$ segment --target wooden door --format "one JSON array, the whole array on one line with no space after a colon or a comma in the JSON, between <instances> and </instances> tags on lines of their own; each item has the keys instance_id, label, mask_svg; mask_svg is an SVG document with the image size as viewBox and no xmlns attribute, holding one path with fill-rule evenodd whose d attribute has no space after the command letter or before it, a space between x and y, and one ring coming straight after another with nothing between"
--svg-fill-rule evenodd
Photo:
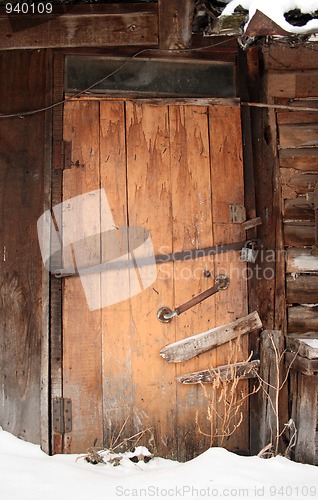
<instances>
[{"instance_id":1,"label":"wooden door","mask_svg":"<svg viewBox=\"0 0 318 500\"><path fill-rule=\"evenodd\" d=\"M64 448L65 452L84 452L91 446L108 447L145 429L152 429L143 436L146 443L162 456L187 460L206 449L211 442L199 429L209 435L207 416L208 399L201 385L184 385L176 382L176 376L228 363L229 345L210 351L184 363L167 363L159 354L161 348L173 342L229 322L247 314L247 297L246 282L242 276L246 265L240 261L238 251L226 254L183 261L157 264L157 278L152 285L130 298L93 311L89 310L80 277L65 278L63 288L63 396L72 400L72 431L65 435ZM99 189L105 190L115 226L140 226L149 229L156 254L204 248L209 246L240 241L245 238L240 224L229 223L229 204L244 204L241 128L239 107L222 106L146 104L140 101L99 100L74 100L66 104L64 115L64 140L72 142L72 168L63 172L63 201ZM172 309L213 285L215 275L226 273L232 281L229 288L208 299L168 323L159 322L156 315L159 307L168 306ZM238 431L221 444L232 450L248 448L248 409L245 403L243 420ZM243 336L237 360L247 357L247 341ZM243 381L240 386L241 395L247 393L247 384ZM221 403L217 411L222 414ZM216 438L213 445L221 441Z\"/></svg>"}]
</instances>

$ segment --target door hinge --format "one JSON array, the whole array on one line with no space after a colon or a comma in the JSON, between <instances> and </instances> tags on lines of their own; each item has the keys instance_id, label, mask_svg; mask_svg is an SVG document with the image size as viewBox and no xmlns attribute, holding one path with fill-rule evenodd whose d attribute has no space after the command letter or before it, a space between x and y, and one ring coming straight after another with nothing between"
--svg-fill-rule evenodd
<instances>
[{"instance_id":1,"label":"door hinge","mask_svg":"<svg viewBox=\"0 0 318 500\"><path fill-rule=\"evenodd\" d=\"M72 141L61 141L54 141L53 148L53 167L57 170L61 170L70 169L72 165Z\"/></svg>"},{"instance_id":2,"label":"door hinge","mask_svg":"<svg viewBox=\"0 0 318 500\"><path fill-rule=\"evenodd\" d=\"M53 431L59 433L63 434L68 433L72 431L72 406L71 399L67 398L53 398Z\"/></svg>"}]
</instances>

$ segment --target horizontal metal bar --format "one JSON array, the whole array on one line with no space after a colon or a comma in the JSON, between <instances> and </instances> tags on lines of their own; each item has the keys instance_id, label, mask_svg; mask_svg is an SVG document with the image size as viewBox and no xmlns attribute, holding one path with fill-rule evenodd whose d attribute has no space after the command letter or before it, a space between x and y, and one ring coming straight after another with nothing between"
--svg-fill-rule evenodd
<instances>
[{"instance_id":1,"label":"horizontal metal bar","mask_svg":"<svg viewBox=\"0 0 318 500\"><path fill-rule=\"evenodd\" d=\"M235 243L206 247L202 249L186 250L186 251L163 254L159 254L154 256L147 256L142 258L138 258L138 265L150 265L154 263L159 264L164 263L190 260L225 253L232 251L238 251L242 249L246 243L245 241ZM114 261L108 261L86 267L75 268L55 269L51 272L58 278L68 277L95 273L103 271L107 263L107 269L112 269L116 270L129 266L134 267L133 259L130 259L130 263L125 260L118 260Z\"/></svg>"}]
</instances>

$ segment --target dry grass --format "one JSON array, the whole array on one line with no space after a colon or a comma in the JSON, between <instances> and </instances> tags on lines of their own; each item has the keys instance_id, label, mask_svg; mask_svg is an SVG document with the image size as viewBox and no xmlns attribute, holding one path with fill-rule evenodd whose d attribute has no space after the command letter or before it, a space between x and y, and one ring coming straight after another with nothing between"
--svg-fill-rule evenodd
<instances>
[{"instance_id":1,"label":"dry grass","mask_svg":"<svg viewBox=\"0 0 318 500\"><path fill-rule=\"evenodd\" d=\"M244 418L243 408L250 396L256 393L260 390L261 384L259 383L254 386L251 392L244 391L241 384L243 377L238 375L235 365L238 361L240 349L240 338L235 342L230 342L227 371L225 376L220 374L219 368L211 368L210 372L213 378L213 382L207 386L201 383L202 390L207 403L207 410L206 419L208 422L204 431L203 426L199 421L199 416L197 411L196 418L196 425L199 433L204 436L210 438L210 447L214 446L216 438L221 447L225 440L231 436L238 430L242 423ZM251 356L245 361L249 363Z\"/></svg>"}]
</instances>

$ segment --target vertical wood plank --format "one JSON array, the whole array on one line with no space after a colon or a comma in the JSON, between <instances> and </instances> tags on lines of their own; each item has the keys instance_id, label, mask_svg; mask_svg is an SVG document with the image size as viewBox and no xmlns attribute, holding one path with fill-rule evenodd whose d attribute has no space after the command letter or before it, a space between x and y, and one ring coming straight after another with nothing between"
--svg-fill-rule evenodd
<instances>
[{"instance_id":1,"label":"vertical wood plank","mask_svg":"<svg viewBox=\"0 0 318 500\"><path fill-rule=\"evenodd\" d=\"M183 2L176 0L158 0L159 20L159 48L164 49L174 49L189 48L191 44L192 30L194 7L194 0L183 0Z\"/></svg>"},{"instance_id":2,"label":"vertical wood plank","mask_svg":"<svg viewBox=\"0 0 318 500\"><path fill-rule=\"evenodd\" d=\"M230 223L229 212L229 205L244 205L244 181L243 166L241 120L239 108L223 106L209 107L209 121L211 156L212 182L212 202L214 221L213 228L214 244L222 244L245 240L245 234L241 224ZM219 293L217 297L216 318L216 324L225 324L248 314L247 299L247 282L246 263L240 261L240 252L231 252L226 254L216 255L215 260L215 274L226 274L230 279L230 284L228 289ZM244 336L238 344L239 348L237 352L231 354L231 346L228 344L217 349L217 366L223 365L236 360L241 361L248 357L248 337ZM249 449L248 434L248 406L246 402L243 409L244 418L239 430L227 440L223 442L223 446L233 449ZM246 395L249 384L245 381L240 383L238 391ZM220 406L220 415L222 411Z\"/></svg>"},{"instance_id":3,"label":"vertical wood plank","mask_svg":"<svg viewBox=\"0 0 318 500\"><path fill-rule=\"evenodd\" d=\"M137 432L150 426L153 427L158 453L175 458L175 366L167 365L159 355L161 347L175 340L175 322L167 324L159 322L156 317L157 310L163 306L170 306L173 302L173 264L169 262L157 266L157 278L153 285L131 298L131 308L132 376L134 388L134 421ZM155 254L172 252L171 182L170 173L169 117L167 107L126 102L126 111L128 202L129 226L141 226L150 230Z\"/></svg>"},{"instance_id":4,"label":"vertical wood plank","mask_svg":"<svg viewBox=\"0 0 318 500\"><path fill-rule=\"evenodd\" d=\"M261 449L271 443L274 449L276 445L276 438L280 431L277 427L277 413L279 414L280 407L277 408L276 404L277 390L274 388L282 384L283 376L283 363L277 363L276 351L280 357L284 349L284 338L281 331L274 331L264 330L261 334L260 363L260 376L264 383L264 389L259 393L260 407L260 445ZM279 400L279 405L282 403Z\"/></svg>"},{"instance_id":5,"label":"vertical wood plank","mask_svg":"<svg viewBox=\"0 0 318 500\"><path fill-rule=\"evenodd\" d=\"M46 137L45 112L23 118L0 119L0 196L1 200L0 217L1 222L0 241L0 385L0 424L3 429L21 438L37 444L41 444L41 353L46 355L44 344L42 352L42 299L46 291L47 281L42 279L42 263L37 236L37 219L42 215L44 208L44 195L45 141ZM0 113L5 114L46 106L47 51L1 51L0 56ZM47 393L48 389L44 384L43 391ZM43 367L47 360L43 358Z\"/></svg>"},{"instance_id":6,"label":"vertical wood plank","mask_svg":"<svg viewBox=\"0 0 318 500\"><path fill-rule=\"evenodd\" d=\"M102 426L102 388L101 365L102 354L101 331L101 310L89 311L80 277L65 279L63 297L63 396L72 400L73 427L71 433L65 435L65 452L83 452L91 446L101 446L103 442ZM85 194L100 187L99 116L99 102L80 101L68 103L65 107L64 124L64 139L72 142L72 156L73 168L64 171L63 180L63 201L81 194ZM82 214L88 223L90 214ZM74 227L82 222L74 220ZM64 242L67 236L64 232L63 236ZM76 163L81 166L76 167ZM96 293L98 292L98 282Z\"/></svg>"},{"instance_id":7,"label":"vertical wood plank","mask_svg":"<svg viewBox=\"0 0 318 500\"><path fill-rule=\"evenodd\" d=\"M63 373L62 360L63 356L62 339L62 280L50 279L50 377L51 415L52 413L52 401L63 396ZM53 98L54 102L59 102L63 99L64 85L64 54L54 54L53 65ZM62 170L54 168L54 163L51 170L51 206L54 207L62 202ZM57 141L61 142L63 139L63 107L59 106L54 108L52 112L53 116L53 141ZM53 454L63 452L63 436L59 433L54 433L53 428L51 431L51 450Z\"/></svg>"},{"instance_id":8,"label":"vertical wood plank","mask_svg":"<svg viewBox=\"0 0 318 500\"><path fill-rule=\"evenodd\" d=\"M134 400L134 390L132 380L132 349L131 334L130 301L127 299L102 309L102 341L103 363L102 367L103 391L104 445L108 447L117 437L122 426L127 422L123 430L120 441L124 438L128 438L135 433L133 418ZM101 101L100 106L100 148L101 188L105 190L107 198L111 208L116 227L127 226L128 222L127 203L127 185L125 119L125 102L113 102ZM108 275L102 275L102 293L106 293L106 284L103 280L108 280L111 286L120 287L129 287L129 273L126 272L123 279L119 277L116 282L112 276L108 279ZM107 293L112 293L111 288L107 287Z\"/></svg>"},{"instance_id":9,"label":"vertical wood plank","mask_svg":"<svg viewBox=\"0 0 318 500\"><path fill-rule=\"evenodd\" d=\"M172 184L173 250L175 252L202 248L213 245L212 222L210 162L207 107L170 106L171 175ZM186 386L177 384L177 403L178 453L180 460L186 460L203 451L209 446L210 440L201 434L196 423L196 413L202 429L206 433L206 420L208 403L200 386ZM214 285L214 257L208 257L174 263L174 307L177 307L199 293ZM210 298L174 319L176 330L176 340L204 331L215 326L215 296ZM215 352L211 351L186 363L177 364L176 370L178 375L188 372L197 371L216 364ZM210 277L204 277L204 271L210 271Z\"/></svg>"},{"instance_id":10,"label":"vertical wood plank","mask_svg":"<svg viewBox=\"0 0 318 500\"><path fill-rule=\"evenodd\" d=\"M317 376L308 376L291 369L291 377L293 384L293 390L291 394L292 400L292 417L295 423L297 431L297 440L294 452L295 460L303 463L307 463L317 465L316 444L316 436L318 416L317 400L318 396L317 383Z\"/></svg>"}]
</instances>

